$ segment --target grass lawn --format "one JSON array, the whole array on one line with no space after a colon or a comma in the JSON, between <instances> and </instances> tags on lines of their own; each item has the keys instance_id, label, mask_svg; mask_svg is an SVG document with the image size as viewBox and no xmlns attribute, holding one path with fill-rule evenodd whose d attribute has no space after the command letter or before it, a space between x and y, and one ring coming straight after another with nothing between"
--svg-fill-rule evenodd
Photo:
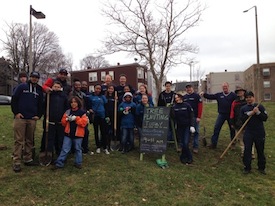
<instances>
[{"instance_id":1,"label":"grass lawn","mask_svg":"<svg viewBox=\"0 0 275 206\"><path fill-rule=\"evenodd\" d=\"M275 103L263 103L270 117L265 124L267 134L265 152L267 160L267 175L262 175L257 172L257 159L252 162L253 171L248 175L242 175L242 163L239 146L229 151L220 164L213 166L229 143L229 133L227 125L224 125L219 139L218 149L214 150L205 149L201 143L199 154L194 155L194 164L187 166L180 163L179 156L173 145L168 147L166 158L170 168L162 169L157 166L156 160L162 156L158 154L145 154L143 161L139 161L139 153L138 149L124 155L116 151L108 155L104 154L86 155L83 161L83 168L80 170L73 167L73 157L69 157L65 169L54 171L50 167L22 167L22 173L14 173L12 169L12 161L11 156L13 144L13 116L9 106L0 106L0 145L6 145L9 149L0 151L0 206L13 205L71 205L75 206L94 205L179 205L235 205L275 205L275 131L274 127L275 115ZM204 112L204 124L201 124L201 129L205 125L207 142L209 143L217 113L216 104L206 104ZM38 123L35 136L37 148L36 153L38 154L41 139L42 125L41 119ZM95 149L94 138L90 134L90 148Z\"/></svg>"}]
</instances>

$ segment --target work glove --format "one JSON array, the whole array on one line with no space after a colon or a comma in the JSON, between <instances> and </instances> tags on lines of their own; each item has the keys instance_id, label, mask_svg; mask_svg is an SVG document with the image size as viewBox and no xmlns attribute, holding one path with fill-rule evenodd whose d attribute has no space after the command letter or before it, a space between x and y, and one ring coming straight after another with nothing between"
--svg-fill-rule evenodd
<instances>
[{"instance_id":1,"label":"work glove","mask_svg":"<svg viewBox=\"0 0 275 206\"><path fill-rule=\"evenodd\" d=\"M73 115L71 117L71 121L75 121L76 117L77 116Z\"/></svg>"},{"instance_id":2,"label":"work glove","mask_svg":"<svg viewBox=\"0 0 275 206\"><path fill-rule=\"evenodd\" d=\"M195 133L195 129L192 125L190 128L190 132L193 133Z\"/></svg>"},{"instance_id":3,"label":"work glove","mask_svg":"<svg viewBox=\"0 0 275 206\"><path fill-rule=\"evenodd\" d=\"M106 117L105 120L108 125L110 122L110 118L108 117Z\"/></svg>"},{"instance_id":4,"label":"work glove","mask_svg":"<svg viewBox=\"0 0 275 206\"><path fill-rule=\"evenodd\" d=\"M255 113L252 111L251 111L247 112L248 117L249 116L251 116Z\"/></svg>"}]
</instances>

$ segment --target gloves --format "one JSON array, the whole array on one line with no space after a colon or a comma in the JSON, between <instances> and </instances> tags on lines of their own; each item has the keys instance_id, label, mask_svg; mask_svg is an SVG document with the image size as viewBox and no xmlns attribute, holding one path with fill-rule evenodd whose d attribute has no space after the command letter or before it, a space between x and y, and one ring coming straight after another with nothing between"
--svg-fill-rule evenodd
<instances>
[{"instance_id":1,"label":"gloves","mask_svg":"<svg viewBox=\"0 0 275 206\"><path fill-rule=\"evenodd\" d=\"M255 113L252 111L251 111L247 112L248 117L249 116L251 116Z\"/></svg>"},{"instance_id":2,"label":"gloves","mask_svg":"<svg viewBox=\"0 0 275 206\"><path fill-rule=\"evenodd\" d=\"M76 117L75 115L69 115L66 119L66 121L71 121L69 122L75 121Z\"/></svg>"},{"instance_id":3,"label":"gloves","mask_svg":"<svg viewBox=\"0 0 275 206\"><path fill-rule=\"evenodd\" d=\"M192 125L190 128L190 132L193 133L195 133L195 129Z\"/></svg>"},{"instance_id":4,"label":"gloves","mask_svg":"<svg viewBox=\"0 0 275 206\"><path fill-rule=\"evenodd\" d=\"M108 117L106 117L105 120L108 125L110 122L110 118Z\"/></svg>"}]
</instances>

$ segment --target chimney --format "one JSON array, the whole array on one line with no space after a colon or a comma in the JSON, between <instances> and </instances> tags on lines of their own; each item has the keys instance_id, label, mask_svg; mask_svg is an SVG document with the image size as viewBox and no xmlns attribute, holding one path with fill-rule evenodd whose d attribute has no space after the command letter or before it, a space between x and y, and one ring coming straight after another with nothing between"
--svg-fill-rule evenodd
<instances>
[{"instance_id":1,"label":"chimney","mask_svg":"<svg viewBox=\"0 0 275 206\"><path fill-rule=\"evenodd\" d=\"M227 69L225 69L225 72L227 72Z\"/></svg>"},{"instance_id":2,"label":"chimney","mask_svg":"<svg viewBox=\"0 0 275 206\"><path fill-rule=\"evenodd\" d=\"M118 62L117 65L118 66L121 64Z\"/></svg>"}]
</instances>

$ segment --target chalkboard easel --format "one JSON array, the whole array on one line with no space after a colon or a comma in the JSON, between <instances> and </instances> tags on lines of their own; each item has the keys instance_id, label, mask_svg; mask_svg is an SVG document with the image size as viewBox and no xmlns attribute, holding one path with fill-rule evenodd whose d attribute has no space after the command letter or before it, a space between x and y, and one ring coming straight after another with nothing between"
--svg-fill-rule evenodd
<instances>
[{"instance_id":1,"label":"chalkboard easel","mask_svg":"<svg viewBox=\"0 0 275 206\"><path fill-rule=\"evenodd\" d=\"M162 160L165 161L165 155L167 144L167 134L169 126L169 124L170 108L166 107L145 107L142 128L140 143L140 159L142 162L144 153L161 153L162 155Z\"/></svg>"}]
</instances>

